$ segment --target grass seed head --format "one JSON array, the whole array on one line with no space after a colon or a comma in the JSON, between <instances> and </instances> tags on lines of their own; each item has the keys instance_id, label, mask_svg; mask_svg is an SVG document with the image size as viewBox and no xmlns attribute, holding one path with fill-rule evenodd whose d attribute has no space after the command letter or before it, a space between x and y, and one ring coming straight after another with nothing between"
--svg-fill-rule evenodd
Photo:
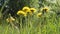
<instances>
[{"instance_id":1,"label":"grass seed head","mask_svg":"<svg viewBox=\"0 0 60 34\"><path fill-rule=\"evenodd\" d=\"M16 20L12 17L10 17L5 20L8 22L12 22Z\"/></svg>"}]
</instances>

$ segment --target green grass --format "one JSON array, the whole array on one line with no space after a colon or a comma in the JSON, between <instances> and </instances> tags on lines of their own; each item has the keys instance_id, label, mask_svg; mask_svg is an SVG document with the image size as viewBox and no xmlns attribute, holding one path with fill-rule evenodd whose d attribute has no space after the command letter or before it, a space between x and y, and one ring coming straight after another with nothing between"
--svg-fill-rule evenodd
<instances>
[{"instance_id":1,"label":"green grass","mask_svg":"<svg viewBox=\"0 0 60 34\"><path fill-rule=\"evenodd\" d=\"M48 17L46 17L46 19L44 20L44 17L43 16L39 18L31 20L26 18L27 19L27 22L26 23L27 23L26 25L25 24L23 28L20 26L20 29L19 28L18 29L14 28L14 26L9 25L6 23L6 21L2 22L2 24L0 25L0 34L60 34L60 18L56 19L56 17L55 17L56 15L55 16L53 15L52 17L49 16L47 15ZM21 21L20 24L21 24ZM50 18L49 18L50 17ZM3 20L2 20L3 21Z\"/></svg>"},{"instance_id":2,"label":"green grass","mask_svg":"<svg viewBox=\"0 0 60 34\"><path fill-rule=\"evenodd\" d=\"M1 18L2 14L3 13L1 13L5 5L6 4L3 5L0 11L0 34L60 34L60 16L57 15L56 12L60 11L59 8L60 10L59 6L60 8L59 2L57 5L57 2L55 6L55 4L50 4L53 6L50 6L51 10L49 11L47 11L49 12L42 15L42 16L38 18L35 13L33 16L33 17L29 15L26 17L24 17L25 19L23 24L22 21L23 16L15 19L15 21L9 23L5 20L7 19L1 19L2 17ZM19 28L18 26L17 22L18 23L20 24ZM40 10L42 8L40 8L36 11ZM10 16L9 14L8 18L12 17ZM50 3L45 3L48 5ZM43 3L41 3L45 5L44 6L46 5ZM35 7L35 4L34 5ZM36 7L37 7L37 6L36 5ZM39 12L37 12L37 13L38 13ZM28 18L27 19L27 17L28 17Z\"/></svg>"}]
</instances>

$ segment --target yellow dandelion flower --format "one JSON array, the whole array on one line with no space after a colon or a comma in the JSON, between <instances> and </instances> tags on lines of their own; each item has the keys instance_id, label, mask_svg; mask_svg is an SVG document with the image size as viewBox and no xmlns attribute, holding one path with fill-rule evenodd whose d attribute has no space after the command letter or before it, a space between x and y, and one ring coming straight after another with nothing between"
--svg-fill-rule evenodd
<instances>
[{"instance_id":1,"label":"yellow dandelion flower","mask_svg":"<svg viewBox=\"0 0 60 34\"><path fill-rule=\"evenodd\" d=\"M6 19L7 22L12 22L16 20L12 17Z\"/></svg>"},{"instance_id":2,"label":"yellow dandelion flower","mask_svg":"<svg viewBox=\"0 0 60 34\"><path fill-rule=\"evenodd\" d=\"M34 8L30 8L30 10L32 13L37 11L36 10L35 8Z\"/></svg>"},{"instance_id":3,"label":"yellow dandelion flower","mask_svg":"<svg viewBox=\"0 0 60 34\"><path fill-rule=\"evenodd\" d=\"M31 11L27 11L26 13L31 13Z\"/></svg>"},{"instance_id":4,"label":"yellow dandelion flower","mask_svg":"<svg viewBox=\"0 0 60 34\"><path fill-rule=\"evenodd\" d=\"M26 14L28 15L32 15L32 12L31 11L27 11Z\"/></svg>"},{"instance_id":5,"label":"yellow dandelion flower","mask_svg":"<svg viewBox=\"0 0 60 34\"><path fill-rule=\"evenodd\" d=\"M42 13L38 13L37 16L37 17L41 17L42 15Z\"/></svg>"},{"instance_id":6,"label":"yellow dandelion flower","mask_svg":"<svg viewBox=\"0 0 60 34\"><path fill-rule=\"evenodd\" d=\"M21 10L17 12L17 15L21 15L26 16L26 13Z\"/></svg>"},{"instance_id":7,"label":"yellow dandelion flower","mask_svg":"<svg viewBox=\"0 0 60 34\"><path fill-rule=\"evenodd\" d=\"M49 11L49 7L45 7L40 10L43 11L48 12Z\"/></svg>"},{"instance_id":8,"label":"yellow dandelion flower","mask_svg":"<svg viewBox=\"0 0 60 34\"><path fill-rule=\"evenodd\" d=\"M30 11L30 8L28 7L23 7L22 11L23 10L25 12Z\"/></svg>"}]
</instances>

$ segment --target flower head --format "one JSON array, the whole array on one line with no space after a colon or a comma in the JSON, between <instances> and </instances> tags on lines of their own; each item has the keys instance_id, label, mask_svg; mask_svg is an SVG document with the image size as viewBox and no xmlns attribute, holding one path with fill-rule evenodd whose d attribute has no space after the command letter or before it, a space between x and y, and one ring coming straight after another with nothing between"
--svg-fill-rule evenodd
<instances>
[{"instance_id":1,"label":"flower head","mask_svg":"<svg viewBox=\"0 0 60 34\"><path fill-rule=\"evenodd\" d=\"M30 11L30 8L28 7L23 7L22 11L23 10L25 12Z\"/></svg>"},{"instance_id":2,"label":"flower head","mask_svg":"<svg viewBox=\"0 0 60 34\"><path fill-rule=\"evenodd\" d=\"M21 10L17 12L17 15L21 15L26 16L26 13Z\"/></svg>"},{"instance_id":3,"label":"flower head","mask_svg":"<svg viewBox=\"0 0 60 34\"><path fill-rule=\"evenodd\" d=\"M27 11L26 14L28 15L32 15L32 12L31 11Z\"/></svg>"},{"instance_id":4,"label":"flower head","mask_svg":"<svg viewBox=\"0 0 60 34\"><path fill-rule=\"evenodd\" d=\"M12 22L16 20L12 17L6 19L7 22Z\"/></svg>"},{"instance_id":5,"label":"flower head","mask_svg":"<svg viewBox=\"0 0 60 34\"><path fill-rule=\"evenodd\" d=\"M36 10L35 8L34 8L30 8L30 10L32 13L37 11Z\"/></svg>"},{"instance_id":6,"label":"flower head","mask_svg":"<svg viewBox=\"0 0 60 34\"><path fill-rule=\"evenodd\" d=\"M41 9L41 11L46 12L47 12L49 11L49 7L45 7Z\"/></svg>"},{"instance_id":7,"label":"flower head","mask_svg":"<svg viewBox=\"0 0 60 34\"><path fill-rule=\"evenodd\" d=\"M37 17L41 17L42 15L42 13L38 13L37 16Z\"/></svg>"}]
</instances>

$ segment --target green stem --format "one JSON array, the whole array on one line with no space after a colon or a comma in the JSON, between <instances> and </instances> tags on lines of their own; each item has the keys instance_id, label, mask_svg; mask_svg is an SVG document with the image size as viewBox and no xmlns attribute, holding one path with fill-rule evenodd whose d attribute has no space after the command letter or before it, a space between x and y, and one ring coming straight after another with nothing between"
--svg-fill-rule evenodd
<instances>
[{"instance_id":1,"label":"green stem","mask_svg":"<svg viewBox=\"0 0 60 34\"><path fill-rule=\"evenodd\" d=\"M1 13L7 3L8 2L10 1L8 0L6 0L1 9L0 11Z\"/></svg>"},{"instance_id":2,"label":"green stem","mask_svg":"<svg viewBox=\"0 0 60 34\"><path fill-rule=\"evenodd\" d=\"M22 34L22 16L20 16L19 20L20 18L20 34Z\"/></svg>"},{"instance_id":3,"label":"green stem","mask_svg":"<svg viewBox=\"0 0 60 34\"><path fill-rule=\"evenodd\" d=\"M6 29L5 34L9 33L8 32L9 24Z\"/></svg>"},{"instance_id":4,"label":"green stem","mask_svg":"<svg viewBox=\"0 0 60 34\"><path fill-rule=\"evenodd\" d=\"M0 17L2 17L2 12L4 8L8 1L9 3L9 0L8 0L6 0L2 7L0 11Z\"/></svg>"}]
</instances>

